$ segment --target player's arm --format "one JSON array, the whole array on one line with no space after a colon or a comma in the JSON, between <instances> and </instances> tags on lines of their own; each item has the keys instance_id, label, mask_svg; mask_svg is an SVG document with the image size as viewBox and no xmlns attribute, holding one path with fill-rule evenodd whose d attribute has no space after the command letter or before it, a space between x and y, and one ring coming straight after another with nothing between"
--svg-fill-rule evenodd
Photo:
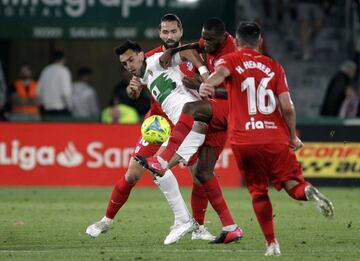
<instances>
[{"instance_id":1,"label":"player's arm","mask_svg":"<svg viewBox=\"0 0 360 261\"><path fill-rule=\"evenodd\" d=\"M178 65L182 63L182 62L189 61L196 67L200 74L202 79L202 81L204 81L208 78L209 74L209 72L203 60L197 51L193 49L187 49L189 50L185 50L181 51L173 56L172 61L173 66L174 64Z\"/></svg>"},{"instance_id":2,"label":"player's arm","mask_svg":"<svg viewBox=\"0 0 360 261\"><path fill-rule=\"evenodd\" d=\"M216 87L222 84L229 75L230 77L230 73L229 69L223 66L218 66L215 70L208 78L205 82L200 85L199 92L202 97L209 97L209 96L213 97L215 94L215 87Z\"/></svg>"},{"instance_id":3,"label":"player's arm","mask_svg":"<svg viewBox=\"0 0 360 261\"><path fill-rule=\"evenodd\" d=\"M302 147L303 145L300 139L297 137L296 132L296 117L295 108L290 96L290 92L282 92L278 97L280 106L282 113L284 119L290 132L290 145L293 150L296 150Z\"/></svg>"},{"instance_id":4,"label":"player's arm","mask_svg":"<svg viewBox=\"0 0 360 261\"><path fill-rule=\"evenodd\" d=\"M134 76L130 81L129 84L126 89L127 93L128 96L132 99L138 99L140 95L143 88L143 85L138 78Z\"/></svg>"},{"instance_id":5,"label":"player's arm","mask_svg":"<svg viewBox=\"0 0 360 261\"><path fill-rule=\"evenodd\" d=\"M195 77L189 77L185 76L182 80L183 85L188 88L199 91L199 88L202 82L200 78L199 78L196 73ZM215 92L214 97L220 99L227 99L227 91L226 89L222 87L217 87L219 88L215 88Z\"/></svg>"},{"instance_id":6,"label":"player's arm","mask_svg":"<svg viewBox=\"0 0 360 261\"><path fill-rule=\"evenodd\" d=\"M196 43L192 43L179 46L174 48L170 48L164 51L163 55L160 58L160 63L163 68L167 68L171 66L171 62L173 55L184 50L186 50L193 49L198 51L199 53L202 49L199 44L200 43L194 42Z\"/></svg>"}]
</instances>

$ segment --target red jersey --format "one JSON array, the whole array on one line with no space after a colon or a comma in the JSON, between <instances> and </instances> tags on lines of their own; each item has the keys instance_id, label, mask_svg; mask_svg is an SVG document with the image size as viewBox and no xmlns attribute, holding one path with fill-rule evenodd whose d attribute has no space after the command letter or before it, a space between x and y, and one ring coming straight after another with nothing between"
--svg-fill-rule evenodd
<instances>
[{"instance_id":1,"label":"red jersey","mask_svg":"<svg viewBox=\"0 0 360 261\"><path fill-rule=\"evenodd\" d=\"M220 48L216 54L212 54L206 53L206 60L208 68L211 71L209 72L213 72L215 68L215 64L220 57L226 54L236 51L236 46L234 38L228 33L226 31L226 37L224 45ZM199 43L200 47L203 48L204 48L204 42L203 38L200 38Z\"/></svg>"},{"instance_id":2,"label":"red jersey","mask_svg":"<svg viewBox=\"0 0 360 261\"><path fill-rule=\"evenodd\" d=\"M264 56L251 48L245 48L241 50L224 56L217 62L216 66L225 66L230 72L230 76L225 79L225 87L228 91L229 109L229 128L230 142L233 144L263 144L274 143L289 144L289 130L281 114L280 109L277 105L276 99L281 93L289 91L287 84L284 70L280 64L268 57Z\"/></svg>"}]
</instances>

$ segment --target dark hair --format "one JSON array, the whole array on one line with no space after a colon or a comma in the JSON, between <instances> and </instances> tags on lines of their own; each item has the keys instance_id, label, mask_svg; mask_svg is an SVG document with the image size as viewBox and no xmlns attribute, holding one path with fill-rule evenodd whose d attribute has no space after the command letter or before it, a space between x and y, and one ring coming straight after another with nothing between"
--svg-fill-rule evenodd
<instances>
[{"instance_id":1,"label":"dark hair","mask_svg":"<svg viewBox=\"0 0 360 261\"><path fill-rule=\"evenodd\" d=\"M238 27L236 33L237 40L241 43L242 43L252 46L250 47L255 47L258 43L259 37L260 39L261 31L260 27L258 24L254 22L241 22Z\"/></svg>"},{"instance_id":2,"label":"dark hair","mask_svg":"<svg viewBox=\"0 0 360 261\"><path fill-rule=\"evenodd\" d=\"M125 42L118 46L114 48L114 51L117 56L121 55L127 51L128 49L132 50L137 53L142 52L142 49L138 43L130 40L126 40Z\"/></svg>"},{"instance_id":3,"label":"dark hair","mask_svg":"<svg viewBox=\"0 0 360 261\"><path fill-rule=\"evenodd\" d=\"M204 23L203 28L204 30L211 31L215 32L217 34L221 34L225 33L226 30L224 22L220 19L215 17L209 19Z\"/></svg>"},{"instance_id":4,"label":"dark hair","mask_svg":"<svg viewBox=\"0 0 360 261\"><path fill-rule=\"evenodd\" d=\"M79 68L78 72L77 73L78 78L80 78L86 75L91 75L92 73L92 69L88 67L84 67L86 66Z\"/></svg>"},{"instance_id":5,"label":"dark hair","mask_svg":"<svg viewBox=\"0 0 360 261\"><path fill-rule=\"evenodd\" d=\"M161 23L163 22L167 22L176 21L179 28L182 29L182 24L180 18L176 15L171 13L167 13L169 14L166 14L161 18L159 26L159 29L161 29Z\"/></svg>"},{"instance_id":6,"label":"dark hair","mask_svg":"<svg viewBox=\"0 0 360 261\"><path fill-rule=\"evenodd\" d=\"M53 61L57 62L58 61L62 60L65 56L64 52L60 50L55 50L52 55Z\"/></svg>"}]
</instances>

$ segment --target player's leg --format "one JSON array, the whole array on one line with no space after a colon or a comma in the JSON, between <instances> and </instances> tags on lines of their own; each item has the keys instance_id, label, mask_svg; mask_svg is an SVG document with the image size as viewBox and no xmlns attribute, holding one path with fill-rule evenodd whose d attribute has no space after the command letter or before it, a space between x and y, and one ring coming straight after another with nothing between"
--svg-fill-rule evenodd
<instances>
[{"instance_id":1,"label":"player's leg","mask_svg":"<svg viewBox=\"0 0 360 261\"><path fill-rule=\"evenodd\" d=\"M221 234L211 243L227 243L238 240L242 237L243 234L241 230L237 225L234 220L228 207L224 197L219 183L217 178L214 174L215 165L219 155L213 147L206 145L202 146L199 152L199 159L196 168L195 176L201 183L204 191L205 191L207 198L214 209L217 213L221 221L223 227ZM203 223L204 216L198 215L198 220Z\"/></svg>"},{"instance_id":2,"label":"player's leg","mask_svg":"<svg viewBox=\"0 0 360 261\"><path fill-rule=\"evenodd\" d=\"M197 223L192 217L188 210L186 205L182 197L177 180L176 179L171 170L167 170L163 176L156 175L156 173L153 173L154 181L156 183L166 199L174 215L174 225L170 229L170 233L165 237L164 244L167 245L172 244L177 242L184 236L198 227ZM174 161L169 164L176 165L179 161L180 157L174 157ZM165 148L161 147L155 155L162 152L161 151Z\"/></svg>"},{"instance_id":3,"label":"player's leg","mask_svg":"<svg viewBox=\"0 0 360 261\"><path fill-rule=\"evenodd\" d=\"M170 161L164 161L161 157L157 156L152 158L148 158L137 156L135 158L139 163L141 165L155 175L162 176L164 175L167 169L171 169L171 168L179 163L179 159L184 159L187 163L193 154L194 155L198 149L203 143L205 139L205 134L197 132L192 130L186 137L176 152L172 157Z\"/></svg>"},{"instance_id":4,"label":"player's leg","mask_svg":"<svg viewBox=\"0 0 360 261\"><path fill-rule=\"evenodd\" d=\"M131 159L127 171L124 177L117 182L114 187L107 207L105 216L99 221L89 226L86 230L87 234L92 237L96 237L103 233L107 232L110 228L112 226L113 220L120 209L126 202L129 196L132 189L135 185L137 181L141 178L145 171L132 157Z\"/></svg>"},{"instance_id":5,"label":"player's leg","mask_svg":"<svg viewBox=\"0 0 360 261\"><path fill-rule=\"evenodd\" d=\"M203 240L210 241L216 239L207 229L204 224L205 218L205 213L207 209L208 203L208 198L205 190L203 186L199 180L197 180L195 176L196 172L196 168L197 164L195 164L189 167L192 175L193 183L191 198L191 202L192 212L194 219L198 222L199 226L198 230L193 231L191 239L194 240Z\"/></svg>"},{"instance_id":6,"label":"player's leg","mask_svg":"<svg viewBox=\"0 0 360 261\"><path fill-rule=\"evenodd\" d=\"M239 170L244 171L244 175L248 190L251 196L253 208L259 224L266 241L267 247L265 255L280 255L280 248L275 236L275 232L273 218L273 211L271 202L268 193L268 181L266 175L269 166L266 159L260 152L260 147L252 146L241 146L233 145L232 148Z\"/></svg>"},{"instance_id":7,"label":"player's leg","mask_svg":"<svg viewBox=\"0 0 360 261\"><path fill-rule=\"evenodd\" d=\"M179 119L173 129L167 145L165 149L159 156L164 162L169 162L176 152L183 141L193 128L194 120L197 121L205 122L209 121L212 115L212 108L209 102L205 100L200 101L189 102L184 105ZM149 162L157 162L156 158L152 159L149 159Z\"/></svg>"},{"instance_id":8,"label":"player's leg","mask_svg":"<svg viewBox=\"0 0 360 261\"><path fill-rule=\"evenodd\" d=\"M141 155L145 157L148 157L155 154L159 150L160 146L155 144L150 144L141 137L135 147L135 150L129 162L129 165L124 177L117 181L113 188L111 196L109 200L105 215L101 220L89 226L86 231L87 234L93 237L98 237L101 233L105 233L111 226L116 215L121 208L126 202L132 189L135 185L138 180L142 177L145 171L134 159L135 155Z\"/></svg>"},{"instance_id":9,"label":"player's leg","mask_svg":"<svg viewBox=\"0 0 360 261\"><path fill-rule=\"evenodd\" d=\"M320 213L326 217L334 217L334 208L332 202L308 182L305 181L303 175L301 167L296 158L295 153L291 149L286 146L279 146L277 159L274 163L274 167L273 169L275 177L271 179L276 189L284 188L291 197L297 200L309 201L313 201L320 212Z\"/></svg>"}]
</instances>

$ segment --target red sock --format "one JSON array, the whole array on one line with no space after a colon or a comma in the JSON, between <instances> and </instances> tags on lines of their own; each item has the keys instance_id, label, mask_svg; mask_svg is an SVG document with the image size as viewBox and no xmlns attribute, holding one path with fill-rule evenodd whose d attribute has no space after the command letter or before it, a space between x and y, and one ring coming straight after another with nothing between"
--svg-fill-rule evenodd
<instances>
[{"instance_id":1,"label":"red sock","mask_svg":"<svg viewBox=\"0 0 360 261\"><path fill-rule=\"evenodd\" d=\"M183 141L187 135L188 135L192 128L194 122L194 118L191 116L187 114L181 114L179 120L173 129L169 140L168 144L165 149L159 156L166 161L169 162Z\"/></svg>"},{"instance_id":2,"label":"red sock","mask_svg":"<svg viewBox=\"0 0 360 261\"><path fill-rule=\"evenodd\" d=\"M306 187L312 184L309 183L307 182L304 182L300 183L288 191L288 194L293 198L297 200L300 200L307 201L306 195L305 192L305 187Z\"/></svg>"},{"instance_id":3,"label":"red sock","mask_svg":"<svg viewBox=\"0 0 360 261\"><path fill-rule=\"evenodd\" d=\"M222 224L224 227L226 226L235 224L224 198L223 195L221 188L216 177L213 177L213 178L206 182L203 186L206 192L207 197L215 211L216 211L220 219Z\"/></svg>"},{"instance_id":4,"label":"red sock","mask_svg":"<svg viewBox=\"0 0 360 261\"><path fill-rule=\"evenodd\" d=\"M106 212L106 217L113 219L119 210L127 200L131 191L131 190L135 185L136 184L131 184L126 181L124 176L124 178L120 179L115 185L110 199L108 205Z\"/></svg>"},{"instance_id":5,"label":"red sock","mask_svg":"<svg viewBox=\"0 0 360 261\"><path fill-rule=\"evenodd\" d=\"M263 233L268 244L270 244L275 241L275 236L273 218L272 205L270 200L267 194L251 194L252 198L253 208L260 226Z\"/></svg>"},{"instance_id":6,"label":"red sock","mask_svg":"<svg viewBox=\"0 0 360 261\"><path fill-rule=\"evenodd\" d=\"M204 225L205 215L208 203L208 200L204 187L195 183L193 183L193 187L192 191L191 200L192 213L194 218L200 225Z\"/></svg>"}]
</instances>

